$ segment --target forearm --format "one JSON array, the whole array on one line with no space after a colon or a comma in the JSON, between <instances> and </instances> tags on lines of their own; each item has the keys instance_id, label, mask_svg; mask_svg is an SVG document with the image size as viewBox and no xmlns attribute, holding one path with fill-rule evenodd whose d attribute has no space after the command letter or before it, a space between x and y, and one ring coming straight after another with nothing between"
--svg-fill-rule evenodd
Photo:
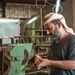
<instances>
[{"instance_id":1,"label":"forearm","mask_svg":"<svg viewBox=\"0 0 75 75\"><path fill-rule=\"evenodd\" d=\"M51 60L50 62L50 66L52 66L64 69L75 69L75 60L71 60L59 61L55 61Z\"/></svg>"}]
</instances>

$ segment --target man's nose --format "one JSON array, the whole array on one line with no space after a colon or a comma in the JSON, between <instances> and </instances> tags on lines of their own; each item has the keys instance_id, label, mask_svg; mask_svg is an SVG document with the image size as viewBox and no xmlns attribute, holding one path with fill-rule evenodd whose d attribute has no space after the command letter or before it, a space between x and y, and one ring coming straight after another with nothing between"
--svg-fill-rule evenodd
<instances>
[{"instance_id":1,"label":"man's nose","mask_svg":"<svg viewBox=\"0 0 75 75\"><path fill-rule=\"evenodd\" d=\"M47 29L46 32L47 34L51 34L50 33Z\"/></svg>"}]
</instances>

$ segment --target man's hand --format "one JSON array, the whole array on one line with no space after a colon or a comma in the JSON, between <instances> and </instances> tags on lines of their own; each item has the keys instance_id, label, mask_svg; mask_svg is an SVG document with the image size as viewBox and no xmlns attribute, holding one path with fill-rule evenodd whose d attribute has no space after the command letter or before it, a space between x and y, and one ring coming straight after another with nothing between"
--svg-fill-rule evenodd
<instances>
[{"instance_id":1,"label":"man's hand","mask_svg":"<svg viewBox=\"0 0 75 75\"><path fill-rule=\"evenodd\" d=\"M37 68L38 70L42 68L43 67L50 66L50 60L41 58L40 56L37 56L40 62L37 66Z\"/></svg>"},{"instance_id":2,"label":"man's hand","mask_svg":"<svg viewBox=\"0 0 75 75\"><path fill-rule=\"evenodd\" d=\"M42 59L41 63L37 66L38 70L42 68L43 67L49 66L50 64L50 60L46 59Z\"/></svg>"}]
</instances>

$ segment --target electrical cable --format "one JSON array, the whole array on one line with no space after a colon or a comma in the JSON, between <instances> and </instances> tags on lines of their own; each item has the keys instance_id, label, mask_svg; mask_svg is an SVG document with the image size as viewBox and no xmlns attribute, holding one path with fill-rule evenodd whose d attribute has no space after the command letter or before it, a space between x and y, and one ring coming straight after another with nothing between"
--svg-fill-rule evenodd
<instances>
[{"instance_id":1,"label":"electrical cable","mask_svg":"<svg viewBox=\"0 0 75 75\"><path fill-rule=\"evenodd\" d=\"M46 1L49 5L54 6L54 4L50 3L48 0Z\"/></svg>"},{"instance_id":2,"label":"electrical cable","mask_svg":"<svg viewBox=\"0 0 75 75\"><path fill-rule=\"evenodd\" d=\"M36 4L35 2L37 8L41 9L45 7L46 3L47 0L44 0L44 5L42 6L38 6L38 0L36 0Z\"/></svg>"},{"instance_id":3,"label":"electrical cable","mask_svg":"<svg viewBox=\"0 0 75 75\"><path fill-rule=\"evenodd\" d=\"M58 13L61 13L63 12L63 9L61 5L58 7L60 8L60 12L58 10ZM52 7L52 12L55 12L56 5L54 5L53 9Z\"/></svg>"}]
</instances>

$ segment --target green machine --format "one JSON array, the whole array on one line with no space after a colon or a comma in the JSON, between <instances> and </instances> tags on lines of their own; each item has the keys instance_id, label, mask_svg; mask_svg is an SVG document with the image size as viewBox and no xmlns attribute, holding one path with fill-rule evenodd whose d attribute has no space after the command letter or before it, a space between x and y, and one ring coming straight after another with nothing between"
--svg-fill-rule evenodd
<instances>
[{"instance_id":1,"label":"green machine","mask_svg":"<svg viewBox=\"0 0 75 75\"><path fill-rule=\"evenodd\" d=\"M6 74L5 73L2 75L25 75L25 67L27 66L29 58L32 48L32 43L27 43L25 44L12 44L8 46L8 47L4 49L4 61L8 66L8 70Z\"/></svg>"}]
</instances>

